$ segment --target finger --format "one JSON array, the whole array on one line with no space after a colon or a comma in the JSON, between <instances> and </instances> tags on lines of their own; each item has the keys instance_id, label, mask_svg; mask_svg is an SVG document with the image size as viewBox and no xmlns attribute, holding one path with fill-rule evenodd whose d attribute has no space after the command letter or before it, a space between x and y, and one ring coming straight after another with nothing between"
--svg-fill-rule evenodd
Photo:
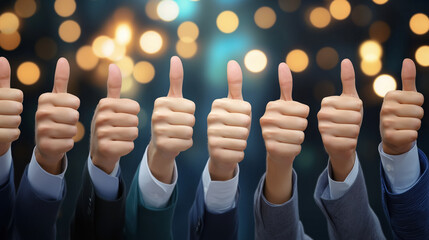
<instances>
[{"instance_id":1,"label":"finger","mask_svg":"<svg viewBox=\"0 0 429 240\"><path fill-rule=\"evenodd\" d=\"M18 89L8 88L0 88L0 99L5 100L11 100L19 102L22 102L23 100L23 93L22 91Z\"/></svg>"},{"instance_id":2,"label":"finger","mask_svg":"<svg viewBox=\"0 0 429 240\"><path fill-rule=\"evenodd\" d=\"M266 107L266 111L274 112L278 112L285 115L292 116L296 116L300 117L307 118L307 117L309 113L309 107L301 103L292 101L287 102L286 107L285 106L285 102L283 101L273 101L268 103Z\"/></svg>"},{"instance_id":3,"label":"finger","mask_svg":"<svg viewBox=\"0 0 429 240\"><path fill-rule=\"evenodd\" d=\"M402 117L408 117L421 119L424 115L424 111L422 107L411 104L395 104L391 109L384 107L382 109L383 113L390 114L392 113L397 116Z\"/></svg>"},{"instance_id":4,"label":"finger","mask_svg":"<svg viewBox=\"0 0 429 240\"><path fill-rule=\"evenodd\" d=\"M170 137L168 138L187 139L191 139L193 134L193 128L189 126L176 125L172 125L162 124L163 125L158 125L154 127L154 130L155 134Z\"/></svg>"},{"instance_id":5,"label":"finger","mask_svg":"<svg viewBox=\"0 0 429 240\"><path fill-rule=\"evenodd\" d=\"M0 115L0 128L15 128L19 127L19 126L21 122L21 117L18 115Z\"/></svg>"},{"instance_id":6,"label":"finger","mask_svg":"<svg viewBox=\"0 0 429 240\"><path fill-rule=\"evenodd\" d=\"M305 136L303 131L291 130L287 129L272 128L268 129L264 129L262 132L264 139L269 139L277 141L282 143L297 144L302 144L304 140Z\"/></svg>"},{"instance_id":7,"label":"finger","mask_svg":"<svg viewBox=\"0 0 429 240\"><path fill-rule=\"evenodd\" d=\"M49 122L51 123L47 123L39 125L37 129L37 133L40 137L41 135L45 136L49 136L50 138L59 139L66 139L71 138L75 136L77 132L77 127L74 125L65 124L61 123Z\"/></svg>"},{"instance_id":8,"label":"finger","mask_svg":"<svg viewBox=\"0 0 429 240\"><path fill-rule=\"evenodd\" d=\"M384 123L384 127L389 127L398 130L419 130L421 126L421 121L419 118L409 117L395 117L397 118L393 118L385 119L383 123Z\"/></svg>"},{"instance_id":9,"label":"finger","mask_svg":"<svg viewBox=\"0 0 429 240\"><path fill-rule=\"evenodd\" d=\"M10 78L11 72L9 63L7 59L3 57L0 57L0 88L10 88Z\"/></svg>"},{"instance_id":10,"label":"finger","mask_svg":"<svg viewBox=\"0 0 429 240\"><path fill-rule=\"evenodd\" d=\"M194 126L195 122L195 118L193 114L182 112L177 112L167 111L169 112L164 111L160 111L158 112L154 112L152 116L152 121L155 122L167 122L168 124L175 125L179 125Z\"/></svg>"},{"instance_id":11,"label":"finger","mask_svg":"<svg viewBox=\"0 0 429 240\"><path fill-rule=\"evenodd\" d=\"M102 111L120 113L125 113L137 115L138 114L140 110L140 105L135 101L130 99L122 98L124 99L119 99L103 98L105 99L101 99L97 107L96 111Z\"/></svg>"},{"instance_id":12,"label":"finger","mask_svg":"<svg viewBox=\"0 0 429 240\"><path fill-rule=\"evenodd\" d=\"M326 97L322 100L321 105L323 107L332 107L336 109L347 110L361 111L363 104L360 100L353 97L337 96L329 96L331 97Z\"/></svg>"},{"instance_id":13,"label":"finger","mask_svg":"<svg viewBox=\"0 0 429 240\"><path fill-rule=\"evenodd\" d=\"M122 78L120 70L118 66L114 64L110 64L109 67L109 71L107 83L107 98L116 98L116 99L120 98L120 95L122 83Z\"/></svg>"},{"instance_id":14,"label":"finger","mask_svg":"<svg viewBox=\"0 0 429 240\"><path fill-rule=\"evenodd\" d=\"M299 117L293 116L288 116L278 113L275 114L270 114L270 116L263 116L260 121L262 126L263 125L272 125L283 129L298 130L303 131L307 128L308 122L306 118Z\"/></svg>"},{"instance_id":15,"label":"finger","mask_svg":"<svg viewBox=\"0 0 429 240\"><path fill-rule=\"evenodd\" d=\"M341 64L341 79L343 88L342 95L347 95L355 97L359 97L356 89L355 80L355 74L353 66L350 60L348 59L344 59Z\"/></svg>"},{"instance_id":16,"label":"finger","mask_svg":"<svg viewBox=\"0 0 429 240\"><path fill-rule=\"evenodd\" d=\"M0 114L3 115L18 115L22 113L23 107L22 103L16 101L2 100L0 102Z\"/></svg>"},{"instance_id":17,"label":"finger","mask_svg":"<svg viewBox=\"0 0 429 240\"><path fill-rule=\"evenodd\" d=\"M216 125L212 125L208 128L207 133L210 136L217 136L227 138L237 139L241 139L245 140L248 138L249 134L249 129L244 127L230 126L226 126L218 124L214 124Z\"/></svg>"},{"instance_id":18,"label":"finger","mask_svg":"<svg viewBox=\"0 0 429 240\"><path fill-rule=\"evenodd\" d=\"M235 61L232 60L228 62L227 69L228 92L228 98L241 100L243 99L242 94L242 72L239 64Z\"/></svg>"},{"instance_id":19,"label":"finger","mask_svg":"<svg viewBox=\"0 0 429 240\"><path fill-rule=\"evenodd\" d=\"M73 125L77 123L79 119L79 113L77 110L67 107L44 107L46 108L41 108L37 110L36 115L36 119L39 121L43 119L48 119L56 123L59 123Z\"/></svg>"},{"instance_id":20,"label":"finger","mask_svg":"<svg viewBox=\"0 0 429 240\"><path fill-rule=\"evenodd\" d=\"M246 127L250 125L251 124L251 120L249 115L244 114L240 113L230 113L225 111L221 111L215 110L217 111L212 111L209 115L207 119L208 124L219 123L230 126L241 126Z\"/></svg>"},{"instance_id":21,"label":"finger","mask_svg":"<svg viewBox=\"0 0 429 240\"><path fill-rule=\"evenodd\" d=\"M287 101L292 101L292 93L293 81L291 72L287 64L283 62L279 64L278 71L279 83L281 92L281 96L280 99Z\"/></svg>"},{"instance_id":22,"label":"finger","mask_svg":"<svg viewBox=\"0 0 429 240\"><path fill-rule=\"evenodd\" d=\"M168 94L168 97L173 97L180 98L184 97L182 95L183 75L184 76L182 63L179 57L175 56L173 56L170 61L170 86Z\"/></svg>"},{"instance_id":23,"label":"finger","mask_svg":"<svg viewBox=\"0 0 429 240\"><path fill-rule=\"evenodd\" d=\"M320 132L322 132L325 134L329 134L336 137L349 138L356 138L359 134L360 130L360 126L355 124L338 124L327 122L319 122L319 126L318 127Z\"/></svg>"},{"instance_id":24,"label":"finger","mask_svg":"<svg viewBox=\"0 0 429 240\"><path fill-rule=\"evenodd\" d=\"M112 113L105 114L107 113L102 113L96 116L96 126L101 126L106 125L116 127L131 127L138 126L139 120L137 116L133 114L123 113L118 113L110 114Z\"/></svg>"},{"instance_id":25,"label":"finger","mask_svg":"<svg viewBox=\"0 0 429 240\"><path fill-rule=\"evenodd\" d=\"M9 143L18 139L20 135L20 130L17 128L0 128L0 143Z\"/></svg>"},{"instance_id":26,"label":"finger","mask_svg":"<svg viewBox=\"0 0 429 240\"><path fill-rule=\"evenodd\" d=\"M209 144L211 147L215 147L225 149L237 151L244 151L247 146L247 141L242 139L235 139L219 137L213 137L209 139Z\"/></svg>"},{"instance_id":27,"label":"finger","mask_svg":"<svg viewBox=\"0 0 429 240\"><path fill-rule=\"evenodd\" d=\"M221 98L223 99L216 99L212 104L212 111L216 109L223 110L224 110L231 113L240 113L248 115L252 114L251 113L251 106L248 102L240 100L233 100L225 98Z\"/></svg>"},{"instance_id":28,"label":"finger","mask_svg":"<svg viewBox=\"0 0 429 240\"><path fill-rule=\"evenodd\" d=\"M187 99L181 98L174 98L174 99L166 97L156 98L154 105L154 108L166 108L172 111L177 112L182 112L187 113L194 114L195 110L195 103Z\"/></svg>"},{"instance_id":29,"label":"finger","mask_svg":"<svg viewBox=\"0 0 429 240\"><path fill-rule=\"evenodd\" d=\"M112 127L108 126L110 127L103 127L98 129L97 132L97 136L100 138L108 138L114 141L131 141L135 140L138 136L138 128L136 127Z\"/></svg>"},{"instance_id":30,"label":"finger","mask_svg":"<svg viewBox=\"0 0 429 240\"><path fill-rule=\"evenodd\" d=\"M38 101L39 107L39 108L43 105L47 105L59 107L67 107L75 109L78 109L80 105L80 99L77 97L71 94L65 93L51 94L53 93L45 93L40 96Z\"/></svg>"},{"instance_id":31,"label":"finger","mask_svg":"<svg viewBox=\"0 0 429 240\"><path fill-rule=\"evenodd\" d=\"M328 109L326 109L321 111L317 114L319 119L329 121L334 123L343 124L360 124L362 120L362 116L360 112L356 111L346 110L339 110L332 108Z\"/></svg>"},{"instance_id":32,"label":"finger","mask_svg":"<svg viewBox=\"0 0 429 240\"><path fill-rule=\"evenodd\" d=\"M70 67L68 61L64 58L60 58L57 62L54 79L53 93L67 93L67 88L69 79L70 71Z\"/></svg>"},{"instance_id":33,"label":"finger","mask_svg":"<svg viewBox=\"0 0 429 240\"><path fill-rule=\"evenodd\" d=\"M407 59L404 59L402 67L402 74L401 72L402 80L402 85L403 91L417 91L416 88L415 80L416 76L416 68L414 63L411 59L405 58Z\"/></svg>"}]
</instances>

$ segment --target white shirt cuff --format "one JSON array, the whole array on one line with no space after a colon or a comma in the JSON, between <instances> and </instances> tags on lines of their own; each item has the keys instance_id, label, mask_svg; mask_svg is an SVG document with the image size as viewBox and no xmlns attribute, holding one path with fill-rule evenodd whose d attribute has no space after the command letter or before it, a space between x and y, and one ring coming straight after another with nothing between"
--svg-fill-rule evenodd
<instances>
[{"instance_id":1,"label":"white shirt cuff","mask_svg":"<svg viewBox=\"0 0 429 240\"><path fill-rule=\"evenodd\" d=\"M153 208L162 208L166 207L171 196L177 183L178 175L176 161L174 165L173 176L173 182L170 184L166 184L156 179L152 174L148 165L147 151L147 147L146 149L141 162L140 167L138 179L139 187L142 194L143 200L146 206Z\"/></svg>"},{"instance_id":2,"label":"white shirt cuff","mask_svg":"<svg viewBox=\"0 0 429 240\"><path fill-rule=\"evenodd\" d=\"M352 169L344 181L336 181L332 179L332 171L330 161L328 164L328 181L330 193L330 198L333 200L341 198L349 189L354 183L358 175L359 171L359 160L356 152L356 156L353 168Z\"/></svg>"},{"instance_id":3,"label":"white shirt cuff","mask_svg":"<svg viewBox=\"0 0 429 240\"><path fill-rule=\"evenodd\" d=\"M237 167L234 172L234 176L232 179L225 181L212 181L209 173L208 166L209 159L205 167L202 175L202 179L204 190L205 204L208 210L211 212L219 214L226 212L231 209L235 208L235 198L237 193L239 177L239 166L237 163Z\"/></svg>"},{"instance_id":4,"label":"white shirt cuff","mask_svg":"<svg viewBox=\"0 0 429 240\"><path fill-rule=\"evenodd\" d=\"M392 155L386 154L383 150L381 142L378 148L384 172L386 175L388 184L392 192L396 194L400 194L405 192L411 188L417 181L420 175L420 165L417 145L415 141L414 144L410 151L400 155Z\"/></svg>"},{"instance_id":5,"label":"white shirt cuff","mask_svg":"<svg viewBox=\"0 0 429 240\"><path fill-rule=\"evenodd\" d=\"M40 166L35 157L34 150L33 151L32 158L29 164L28 171L28 179L31 185L34 189L37 194L42 198L48 200L60 200L62 197L64 189L64 175L67 169L68 161L65 153L62 169L63 169L62 173L55 175L51 174L47 172Z\"/></svg>"},{"instance_id":6,"label":"white shirt cuff","mask_svg":"<svg viewBox=\"0 0 429 240\"><path fill-rule=\"evenodd\" d=\"M7 152L4 155L0 156L0 186L4 184L8 181L10 174L12 162L11 148L9 148Z\"/></svg>"},{"instance_id":7,"label":"white shirt cuff","mask_svg":"<svg viewBox=\"0 0 429 240\"><path fill-rule=\"evenodd\" d=\"M88 171L91 179L94 185L95 191L99 197L108 201L112 201L117 199L118 195L119 185L119 174L120 176L119 160L116 164L114 169L111 174L108 174L94 165L90 156L88 158Z\"/></svg>"}]
</instances>

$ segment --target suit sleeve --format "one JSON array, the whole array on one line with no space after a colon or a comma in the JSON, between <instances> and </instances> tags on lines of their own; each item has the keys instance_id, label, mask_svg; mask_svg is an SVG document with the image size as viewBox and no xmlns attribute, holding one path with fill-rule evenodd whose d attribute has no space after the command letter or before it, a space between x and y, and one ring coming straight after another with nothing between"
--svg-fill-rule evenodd
<instances>
[{"instance_id":1,"label":"suit sleeve","mask_svg":"<svg viewBox=\"0 0 429 240\"><path fill-rule=\"evenodd\" d=\"M125 198L126 198L124 181L120 178L118 195L117 199L110 201L104 199L98 196L95 191L94 185L89 175L88 169L88 165L84 164L85 166L83 172L83 181L81 189L71 227L71 239L89 239L122 239L125 214Z\"/></svg>"},{"instance_id":2,"label":"suit sleeve","mask_svg":"<svg viewBox=\"0 0 429 240\"><path fill-rule=\"evenodd\" d=\"M14 173L13 166L12 164L10 170L9 179L2 185L0 185L0 239L7 239L11 234L11 228L13 211L15 199Z\"/></svg>"},{"instance_id":3,"label":"suit sleeve","mask_svg":"<svg viewBox=\"0 0 429 240\"><path fill-rule=\"evenodd\" d=\"M28 180L28 166L27 166L21 180L20 186L17 193L14 211L14 235L18 239L56 239L56 223L62 200L64 199L66 192L66 187L64 186L61 199L57 200L46 200L39 196Z\"/></svg>"},{"instance_id":4,"label":"suit sleeve","mask_svg":"<svg viewBox=\"0 0 429 240\"><path fill-rule=\"evenodd\" d=\"M324 214L327 220L330 239L372 239L376 240L381 239L385 239L379 220L371 208L369 204L363 171L359 167L359 172L354 182L343 196L337 199L331 199L329 190L328 173L328 169L326 168L319 177L314 194L314 198L318 206Z\"/></svg>"},{"instance_id":5,"label":"suit sleeve","mask_svg":"<svg viewBox=\"0 0 429 240\"><path fill-rule=\"evenodd\" d=\"M387 183L387 179L382 167L381 168L381 181L383 204L384 209L391 226L395 239L426 239L429 235L429 186L428 159L424 153L419 148L419 157L421 174L416 183L406 192L399 194L394 194L390 189Z\"/></svg>"},{"instance_id":6,"label":"suit sleeve","mask_svg":"<svg viewBox=\"0 0 429 240\"><path fill-rule=\"evenodd\" d=\"M127 197L126 204L125 227L125 233L126 239L155 239L159 240L168 239L172 239L172 226L174 211L178 198L178 191L176 186L166 206L162 208L153 208L146 205L143 199L138 182L140 168L138 168L135 175Z\"/></svg>"},{"instance_id":7,"label":"suit sleeve","mask_svg":"<svg viewBox=\"0 0 429 240\"><path fill-rule=\"evenodd\" d=\"M299 219L298 201L297 182L297 176L294 170L293 172L292 181L292 196L287 202L277 205L269 203L266 199L264 195L265 173L262 177L259 183L254 196L254 207L255 229L255 239L260 240L295 239L299 240L306 239L312 239L305 234L303 226Z\"/></svg>"},{"instance_id":8,"label":"suit sleeve","mask_svg":"<svg viewBox=\"0 0 429 240\"><path fill-rule=\"evenodd\" d=\"M238 209L239 189L237 192L235 199L235 207L225 212L221 213L214 213L207 209L205 204L203 184L201 179L198 186L196 194L195 199L189 213L189 239L193 240L200 239L208 240L211 239L238 239Z\"/></svg>"}]
</instances>

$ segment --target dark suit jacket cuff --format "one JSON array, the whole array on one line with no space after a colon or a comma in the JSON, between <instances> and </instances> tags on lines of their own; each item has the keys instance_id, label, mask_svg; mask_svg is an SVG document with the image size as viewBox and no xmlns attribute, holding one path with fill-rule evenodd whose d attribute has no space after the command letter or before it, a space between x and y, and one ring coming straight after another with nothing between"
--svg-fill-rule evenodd
<instances>
[{"instance_id":1,"label":"dark suit jacket cuff","mask_svg":"<svg viewBox=\"0 0 429 240\"><path fill-rule=\"evenodd\" d=\"M204 192L202 180L200 180L197 190L195 199L190 211L189 216L189 239L237 239L238 231L238 211L239 189L238 189L235 200L235 207L226 212L222 213L214 213L209 211L205 205Z\"/></svg>"},{"instance_id":2,"label":"dark suit jacket cuff","mask_svg":"<svg viewBox=\"0 0 429 240\"><path fill-rule=\"evenodd\" d=\"M12 163L8 181L1 186L0 187L0 239L6 239L7 235L10 230L12 221L12 213L15 200L14 172L13 165Z\"/></svg>"}]
</instances>

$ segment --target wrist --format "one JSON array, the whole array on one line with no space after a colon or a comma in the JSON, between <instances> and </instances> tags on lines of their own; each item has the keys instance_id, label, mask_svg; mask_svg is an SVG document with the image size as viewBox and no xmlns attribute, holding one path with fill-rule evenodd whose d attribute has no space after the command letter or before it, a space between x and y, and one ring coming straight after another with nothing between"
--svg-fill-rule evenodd
<instances>
[{"instance_id":1,"label":"wrist","mask_svg":"<svg viewBox=\"0 0 429 240\"><path fill-rule=\"evenodd\" d=\"M231 179L234 177L234 173L237 166L237 163L219 163L219 161L214 160L210 158L208 167L211 179L214 181L226 181Z\"/></svg>"},{"instance_id":2,"label":"wrist","mask_svg":"<svg viewBox=\"0 0 429 240\"><path fill-rule=\"evenodd\" d=\"M354 150L353 154L345 156L339 157L335 157L329 156L330 161L332 169L332 175L333 180L343 182L347 177L353 168L353 167L355 163L356 155L355 151Z\"/></svg>"},{"instance_id":3,"label":"wrist","mask_svg":"<svg viewBox=\"0 0 429 240\"><path fill-rule=\"evenodd\" d=\"M174 168L174 156L169 155L164 153L156 148L151 141L148 148L147 153L147 159L149 168L153 176L158 180L162 182L167 184L171 184L173 176Z\"/></svg>"},{"instance_id":4,"label":"wrist","mask_svg":"<svg viewBox=\"0 0 429 240\"><path fill-rule=\"evenodd\" d=\"M41 167L47 172L51 174L56 175L60 174L62 171L62 161L65 155L65 154L56 158L50 159L39 151L37 147L36 146L35 152L35 156L36 160Z\"/></svg>"},{"instance_id":5,"label":"wrist","mask_svg":"<svg viewBox=\"0 0 429 240\"><path fill-rule=\"evenodd\" d=\"M103 171L107 174L111 174L113 171L119 158L115 161L108 161L107 159L100 156L96 154L92 155L91 156L91 160L94 165L95 166Z\"/></svg>"},{"instance_id":6,"label":"wrist","mask_svg":"<svg viewBox=\"0 0 429 240\"><path fill-rule=\"evenodd\" d=\"M267 155L266 177L265 182L264 191L264 195L269 202L275 204L281 204L287 202L292 196L292 191L293 187L292 178L293 166L292 162L286 161L284 162L274 161Z\"/></svg>"},{"instance_id":7,"label":"wrist","mask_svg":"<svg viewBox=\"0 0 429 240\"><path fill-rule=\"evenodd\" d=\"M397 147L391 146L391 145L384 142L382 142L382 144L383 152L389 155L400 155L405 153L411 150L413 143L407 144L405 146Z\"/></svg>"},{"instance_id":8,"label":"wrist","mask_svg":"<svg viewBox=\"0 0 429 240\"><path fill-rule=\"evenodd\" d=\"M0 156L2 156L7 153L7 152L11 146L11 143L0 143Z\"/></svg>"}]
</instances>

